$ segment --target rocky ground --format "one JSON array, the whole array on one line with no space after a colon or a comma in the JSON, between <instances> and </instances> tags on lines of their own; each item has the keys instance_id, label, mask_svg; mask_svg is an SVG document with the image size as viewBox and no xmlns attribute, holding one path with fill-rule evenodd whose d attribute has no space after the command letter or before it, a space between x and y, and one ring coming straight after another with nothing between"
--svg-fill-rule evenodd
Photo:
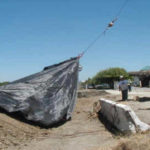
<instances>
[{"instance_id":1,"label":"rocky ground","mask_svg":"<svg viewBox=\"0 0 150 150\"><path fill-rule=\"evenodd\" d=\"M26 122L17 117L17 118L12 115L11 116L7 114L3 111L0 112L0 149L3 150L43 150L41 149L48 150L105 150L109 150L117 145L116 150L124 150L120 148L125 142L120 143L121 140L127 140L135 138L132 136L115 135L115 134L107 130L103 124L95 114L93 114L93 103L97 101L101 98L105 98L116 101L119 103L123 103L131 106L133 110L134 110L141 120L149 124L150 124L150 119L149 115L150 111L150 90L144 90L134 89L134 91L129 94L129 101L123 102L120 101L121 97L119 91L109 90L104 91L98 90L89 90L79 91L79 97L77 101L76 107L71 121L69 121L62 125L54 128L48 128L48 129L33 125ZM145 138L149 136L149 132L144 134ZM137 134L136 138L142 136Z\"/></svg>"}]
</instances>

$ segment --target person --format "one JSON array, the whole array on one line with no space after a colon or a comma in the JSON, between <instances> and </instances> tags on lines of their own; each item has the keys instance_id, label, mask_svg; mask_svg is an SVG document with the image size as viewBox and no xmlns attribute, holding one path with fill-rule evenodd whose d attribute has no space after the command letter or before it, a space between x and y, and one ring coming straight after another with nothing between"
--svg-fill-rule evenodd
<instances>
[{"instance_id":1,"label":"person","mask_svg":"<svg viewBox=\"0 0 150 150\"><path fill-rule=\"evenodd\" d=\"M120 76L119 89L121 91L122 95L122 100L124 101L128 99L128 81L126 80L125 79L123 76Z\"/></svg>"}]
</instances>

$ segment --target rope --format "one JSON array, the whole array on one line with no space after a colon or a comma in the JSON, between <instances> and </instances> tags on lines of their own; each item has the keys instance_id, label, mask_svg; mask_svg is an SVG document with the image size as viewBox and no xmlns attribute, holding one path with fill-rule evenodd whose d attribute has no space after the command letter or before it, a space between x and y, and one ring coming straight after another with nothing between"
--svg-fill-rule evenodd
<instances>
[{"instance_id":1,"label":"rope","mask_svg":"<svg viewBox=\"0 0 150 150\"><path fill-rule=\"evenodd\" d=\"M100 38L104 35L105 35L105 34L109 28L108 27L94 39L95 40L91 42L88 46L83 52L84 53L85 53L96 43L99 39Z\"/></svg>"},{"instance_id":2,"label":"rope","mask_svg":"<svg viewBox=\"0 0 150 150\"><path fill-rule=\"evenodd\" d=\"M126 6L129 1L130 0L125 0L125 1L122 6L119 10L115 17L116 18L120 17L121 14L123 10Z\"/></svg>"},{"instance_id":3,"label":"rope","mask_svg":"<svg viewBox=\"0 0 150 150\"><path fill-rule=\"evenodd\" d=\"M116 18L112 20L104 30L104 31L99 34L87 47L88 48L84 48L86 49L81 53L78 55L78 57L79 59L84 56L85 52L86 54L87 52L100 38L104 35L105 35L106 32L112 27L113 27L114 23L117 21L121 14L123 10L127 4L129 0L125 0L125 1L121 7L118 12L115 16L114 18Z\"/></svg>"}]
</instances>

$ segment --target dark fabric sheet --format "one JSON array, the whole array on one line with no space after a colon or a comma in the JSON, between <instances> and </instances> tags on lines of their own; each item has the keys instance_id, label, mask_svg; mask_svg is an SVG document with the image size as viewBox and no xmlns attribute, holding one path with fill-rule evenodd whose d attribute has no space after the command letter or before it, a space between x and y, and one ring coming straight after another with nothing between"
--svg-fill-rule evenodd
<instances>
[{"instance_id":1,"label":"dark fabric sheet","mask_svg":"<svg viewBox=\"0 0 150 150\"><path fill-rule=\"evenodd\" d=\"M60 121L65 118L65 119L69 119L71 117L74 107L76 101L77 89L78 78L79 62L79 58L74 58L55 65L49 66L44 68L44 70L40 72L21 79L10 83L10 84L0 87L0 107L4 109L9 112L21 112L26 119L38 122L44 125L52 125Z\"/></svg>"}]
</instances>

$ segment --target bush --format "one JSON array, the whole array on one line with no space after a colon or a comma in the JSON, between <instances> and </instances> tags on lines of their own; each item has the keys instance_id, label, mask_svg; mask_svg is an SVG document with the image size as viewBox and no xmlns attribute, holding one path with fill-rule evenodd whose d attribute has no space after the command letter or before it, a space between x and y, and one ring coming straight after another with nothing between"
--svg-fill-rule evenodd
<instances>
[{"instance_id":1,"label":"bush","mask_svg":"<svg viewBox=\"0 0 150 150\"><path fill-rule=\"evenodd\" d=\"M107 83L111 86L112 89L113 87L113 82L115 81L119 81L119 79L121 75L128 79L129 78L129 74L127 73L125 69L121 68L111 68L104 70L97 73L92 79L92 83L96 85L96 84Z\"/></svg>"},{"instance_id":2,"label":"bush","mask_svg":"<svg viewBox=\"0 0 150 150\"><path fill-rule=\"evenodd\" d=\"M10 82L2 82L1 84L0 82L0 86L8 84Z\"/></svg>"}]
</instances>

